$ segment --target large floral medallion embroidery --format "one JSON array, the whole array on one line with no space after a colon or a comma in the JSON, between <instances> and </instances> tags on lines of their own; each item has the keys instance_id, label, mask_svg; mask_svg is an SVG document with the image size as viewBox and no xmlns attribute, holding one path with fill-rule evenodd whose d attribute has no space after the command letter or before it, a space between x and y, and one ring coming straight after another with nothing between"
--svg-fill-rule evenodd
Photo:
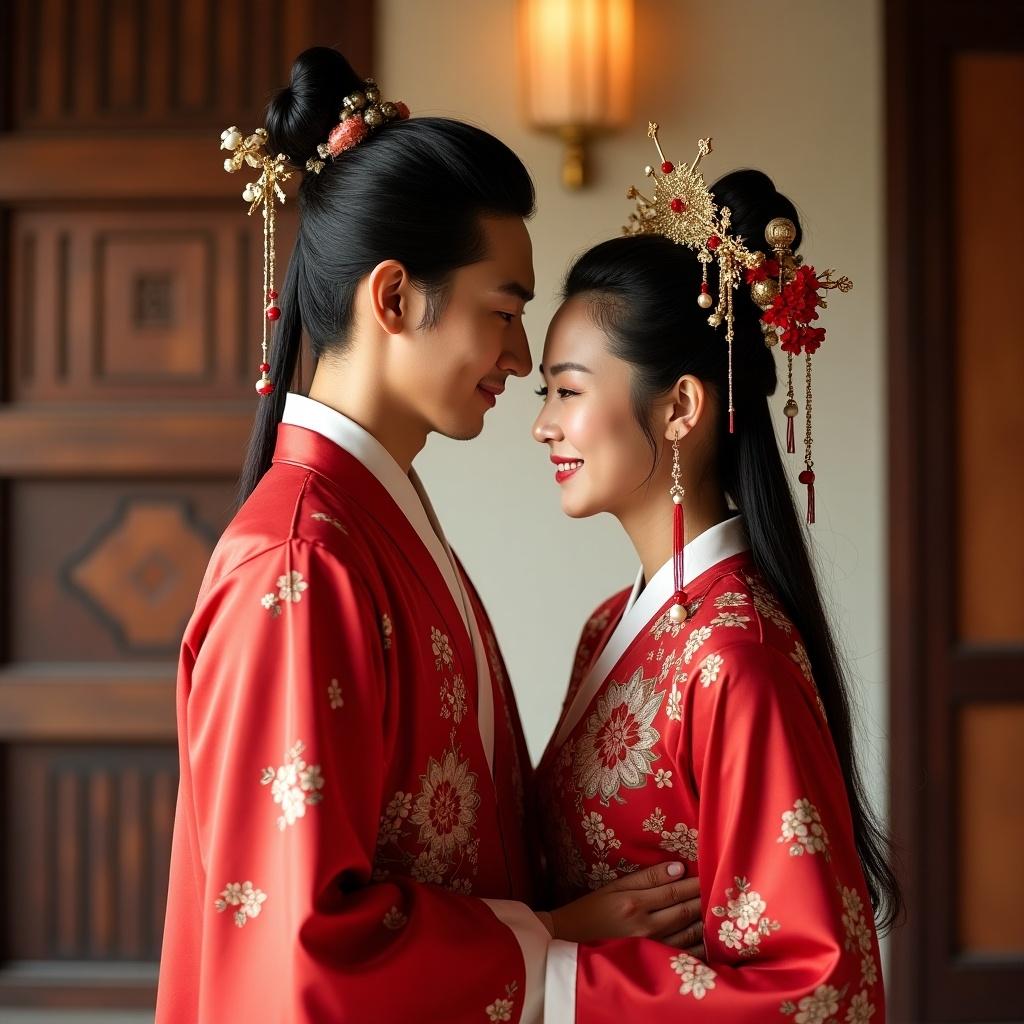
<instances>
[{"instance_id":1,"label":"large floral medallion embroidery","mask_svg":"<svg viewBox=\"0 0 1024 1024\"><path fill-rule=\"evenodd\" d=\"M661 705L665 693L655 691L656 679L645 679L641 668L637 668L627 683L621 684L612 683L598 700L596 710L588 718L585 732L574 744L574 783L586 799L598 796L605 807L613 797L620 803L625 802L618 794L621 787L636 789L642 788L653 773L650 766L659 756L652 750L660 735L651 724Z\"/></svg>"},{"instance_id":2,"label":"large floral medallion embroidery","mask_svg":"<svg viewBox=\"0 0 1024 1024\"><path fill-rule=\"evenodd\" d=\"M789 853L794 856L822 853L826 860L830 859L830 841L819 812L815 805L805 798L800 798L794 802L792 810L784 811L782 816L781 834L777 840L778 843L789 843Z\"/></svg>"},{"instance_id":3,"label":"large floral medallion embroidery","mask_svg":"<svg viewBox=\"0 0 1024 1024\"><path fill-rule=\"evenodd\" d=\"M781 927L778 921L768 918L766 914L767 906L766 902L746 878L735 877L735 887L726 889L727 904L712 906L712 914L724 919L718 933L718 939L725 947L738 950L741 958L752 958L760 952L761 940Z\"/></svg>"},{"instance_id":4,"label":"large floral medallion embroidery","mask_svg":"<svg viewBox=\"0 0 1024 1024\"><path fill-rule=\"evenodd\" d=\"M703 999L709 991L715 988L716 972L695 958L685 953L680 953L670 958L669 963L672 968L680 977L680 983L679 994L684 995L689 995L698 1000Z\"/></svg>"},{"instance_id":5,"label":"large floral medallion embroidery","mask_svg":"<svg viewBox=\"0 0 1024 1024\"><path fill-rule=\"evenodd\" d=\"M420 776L421 788L419 794L397 791L381 816L378 830L374 877L379 880L387 877L389 866L396 866L419 882L443 884L453 891L469 894L472 890L471 876L477 874L480 840L474 836L481 799L477 788L478 776L454 747L438 759L429 757L426 772ZM419 849L415 852L409 849L413 844Z\"/></svg>"},{"instance_id":6,"label":"large floral medallion embroidery","mask_svg":"<svg viewBox=\"0 0 1024 1024\"><path fill-rule=\"evenodd\" d=\"M308 764L301 756L305 749L304 742L298 741L286 754L285 763L277 768L270 766L263 769L260 780L261 785L270 785L273 802L281 807L282 813L277 819L277 827L283 831L305 815L306 806L312 806L321 803L324 781L320 766Z\"/></svg>"},{"instance_id":7,"label":"large floral medallion embroidery","mask_svg":"<svg viewBox=\"0 0 1024 1024\"><path fill-rule=\"evenodd\" d=\"M253 919L260 915L263 903L268 899L266 893L259 889L254 887L251 881L245 881L240 883L228 883L214 903L216 910L220 913L224 912L228 907L234 907L233 920L238 928L243 928L249 919Z\"/></svg>"}]
</instances>

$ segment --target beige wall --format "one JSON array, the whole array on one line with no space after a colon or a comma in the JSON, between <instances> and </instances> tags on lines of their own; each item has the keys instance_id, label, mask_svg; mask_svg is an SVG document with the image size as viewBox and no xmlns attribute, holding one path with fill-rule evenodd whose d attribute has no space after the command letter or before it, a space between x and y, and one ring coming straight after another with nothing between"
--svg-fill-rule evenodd
<instances>
[{"instance_id":1,"label":"beige wall","mask_svg":"<svg viewBox=\"0 0 1024 1024\"><path fill-rule=\"evenodd\" d=\"M405 97L416 114L452 115L483 125L519 152L537 181L538 213L532 224L538 290L526 320L536 362L559 283L571 255L616 232L630 209L623 192L654 156L645 134L648 119L659 120L670 159L690 159L698 136L713 135L716 150L704 168L709 180L739 165L767 170L800 207L805 229L804 253L818 266L832 265L855 280L854 292L836 298L826 313L830 339L816 362L816 461L819 481L818 522L811 534L828 599L844 642L862 713L861 747L875 799L883 794L885 703L884 394L882 261L881 44L879 0L755 3L751 0L696 3L638 0L636 101L634 127L593 147L594 183L584 192L569 195L559 186L559 146L523 125L518 105L515 0L380 0L378 75L389 95ZM417 464L452 539L472 573L496 624L518 695L531 750L539 757L559 709L578 632L585 617L602 598L633 579L634 553L611 518L577 522L563 518L545 452L528 436L537 405L531 382L513 381L478 442L467 444L434 438Z\"/></svg>"}]
</instances>

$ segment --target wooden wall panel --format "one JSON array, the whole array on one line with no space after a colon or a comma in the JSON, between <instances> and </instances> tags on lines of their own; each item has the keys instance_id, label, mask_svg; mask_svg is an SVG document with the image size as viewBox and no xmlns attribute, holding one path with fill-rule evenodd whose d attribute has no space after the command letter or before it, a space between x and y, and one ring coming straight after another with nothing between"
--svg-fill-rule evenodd
<instances>
[{"instance_id":1,"label":"wooden wall panel","mask_svg":"<svg viewBox=\"0 0 1024 1024\"><path fill-rule=\"evenodd\" d=\"M12 244L21 257L15 266L13 324L12 400L16 401L100 401L153 398L187 401L233 398L249 402L259 360L259 313L262 284L262 225L258 217L246 218L241 200L238 208L211 211L117 210L58 212L34 210L16 211L12 219ZM295 238L294 209L280 217L281 252L287 254Z\"/></svg>"},{"instance_id":2,"label":"wooden wall panel","mask_svg":"<svg viewBox=\"0 0 1024 1024\"><path fill-rule=\"evenodd\" d=\"M955 58L953 76L956 215L954 224L957 294L956 339L956 494L960 526L958 552L959 574L957 618L960 638L966 643L1024 643L1024 606L1019 585L1024 577L1024 531L1012 526L1012 510L1024 511L1024 469L1020 441L1024 433L1024 344L1020 333L1019 262L1000 253L1001 242L1024 237L1024 195L1020 189L1024 159L1024 117L1007 118L1006 110L1024 110L1024 54L966 53Z\"/></svg>"},{"instance_id":3,"label":"wooden wall panel","mask_svg":"<svg viewBox=\"0 0 1024 1024\"><path fill-rule=\"evenodd\" d=\"M249 177L225 175L218 137L228 124L256 128L272 92L287 82L291 59L310 44L342 45L356 69L372 75L373 2L288 0L6 0L0 8L0 1020L9 1006L110 1009L153 1006L176 788L174 674L180 639L214 541L228 520L256 399L262 289L262 221L246 215L240 193ZM296 227L295 177L279 225L279 264L283 272Z\"/></svg>"},{"instance_id":4,"label":"wooden wall panel","mask_svg":"<svg viewBox=\"0 0 1024 1024\"><path fill-rule=\"evenodd\" d=\"M19 745L10 748L8 790L5 799L19 825L20 834L4 899L9 955L17 960L155 960L160 947L168 863L167 839L173 815L173 794L177 777L177 750L172 746Z\"/></svg>"},{"instance_id":5,"label":"wooden wall panel","mask_svg":"<svg viewBox=\"0 0 1024 1024\"><path fill-rule=\"evenodd\" d=\"M116 662L176 658L182 630L191 612L213 545L230 518L234 496L231 482L125 486L118 482L84 483L25 481L11 487L11 527L19 542L11 553L11 572L21 582L19 599L12 603L9 660L14 664L36 662Z\"/></svg>"}]
</instances>

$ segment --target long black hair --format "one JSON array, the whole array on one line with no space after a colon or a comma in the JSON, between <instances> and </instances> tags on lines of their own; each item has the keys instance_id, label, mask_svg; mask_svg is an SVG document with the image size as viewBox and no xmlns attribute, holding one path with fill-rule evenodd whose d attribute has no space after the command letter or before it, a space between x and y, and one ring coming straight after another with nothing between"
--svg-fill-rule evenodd
<instances>
[{"instance_id":1,"label":"long black hair","mask_svg":"<svg viewBox=\"0 0 1024 1024\"><path fill-rule=\"evenodd\" d=\"M534 188L527 169L509 147L483 130L452 119L415 118L388 123L355 148L326 163L320 174L306 173L299 188L299 231L277 302L281 310L271 347L270 376L277 386L272 395L261 398L239 487L240 503L247 498L271 464L277 428L282 416L288 384L293 378L305 330L315 359L329 351L342 351L348 342L357 283L384 259L400 261L427 299L426 327L441 318L452 272L486 257L480 217L487 215L529 217L534 210ZM337 123L344 97L362 87L362 80L339 51L317 46L300 53L292 68L290 84L275 95L267 109L268 151L285 154L290 164L301 169Z\"/></svg>"},{"instance_id":2,"label":"long black hair","mask_svg":"<svg viewBox=\"0 0 1024 1024\"><path fill-rule=\"evenodd\" d=\"M734 386L737 432L729 434L725 401L719 401L720 417L716 430L719 479L744 517L756 566L776 592L803 637L843 773L857 849L880 931L888 931L900 914L903 901L890 863L891 843L867 801L853 745L849 693L837 647L827 619L771 421L768 399L777 386L775 357L764 342L759 323L760 311L742 289L735 297ZM596 245L579 258L568 273L562 297L585 296L591 316L608 336L611 353L631 364L633 411L658 460L658 449L650 418L651 401L668 392L682 375L694 375L722 398L726 393L728 367L723 332L708 326L708 312L697 305L702 270L693 252L660 235L625 236ZM799 216L791 201L777 191L768 175L746 169L725 176L712 187L717 204L732 210L732 230L750 247L764 246L764 231L771 218L788 217L798 228L794 248L801 240Z\"/></svg>"}]
</instances>

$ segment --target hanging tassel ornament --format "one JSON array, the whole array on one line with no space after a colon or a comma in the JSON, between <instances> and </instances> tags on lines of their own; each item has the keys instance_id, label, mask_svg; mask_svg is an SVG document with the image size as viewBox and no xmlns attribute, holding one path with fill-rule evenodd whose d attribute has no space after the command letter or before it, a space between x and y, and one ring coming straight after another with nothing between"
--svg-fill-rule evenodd
<instances>
[{"instance_id":1,"label":"hanging tassel ornament","mask_svg":"<svg viewBox=\"0 0 1024 1024\"><path fill-rule=\"evenodd\" d=\"M811 355L808 351L805 356L806 372L805 419L805 468L799 475L799 482L807 486L807 524L815 524L815 494L814 485L815 481L814 464L812 454L813 441L812 434L812 380Z\"/></svg>"},{"instance_id":2,"label":"hanging tassel ornament","mask_svg":"<svg viewBox=\"0 0 1024 1024\"><path fill-rule=\"evenodd\" d=\"M678 436L673 439L672 449L673 454L672 478L673 482L669 492L673 502L673 565L674 587L673 603L669 610L669 618L674 623L681 624L687 620L688 614L686 606L684 554L685 536L685 527L683 507L685 492L681 484L681 475L679 455L679 441Z\"/></svg>"},{"instance_id":3,"label":"hanging tassel ornament","mask_svg":"<svg viewBox=\"0 0 1024 1024\"><path fill-rule=\"evenodd\" d=\"M799 408L795 400L793 382L793 358L792 353L787 353L787 400L783 410L787 421L787 453L791 454L795 453L795 419L799 412Z\"/></svg>"},{"instance_id":4,"label":"hanging tassel ornament","mask_svg":"<svg viewBox=\"0 0 1024 1024\"><path fill-rule=\"evenodd\" d=\"M286 197L279 184L289 179L292 172L286 168L286 156L282 153L271 159L264 147L269 133L261 127L244 139L236 127L232 126L221 133L221 148L229 151L234 155L224 160L224 170L233 174L245 165L262 171L258 180L246 185L241 197L249 204L248 215L260 206L264 223L263 305L260 375L255 384L256 392L263 397L273 393L275 386L270 377L269 352L270 326L280 318L281 310L276 303L278 293L275 287L276 258L276 202L284 203Z\"/></svg>"}]
</instances>

